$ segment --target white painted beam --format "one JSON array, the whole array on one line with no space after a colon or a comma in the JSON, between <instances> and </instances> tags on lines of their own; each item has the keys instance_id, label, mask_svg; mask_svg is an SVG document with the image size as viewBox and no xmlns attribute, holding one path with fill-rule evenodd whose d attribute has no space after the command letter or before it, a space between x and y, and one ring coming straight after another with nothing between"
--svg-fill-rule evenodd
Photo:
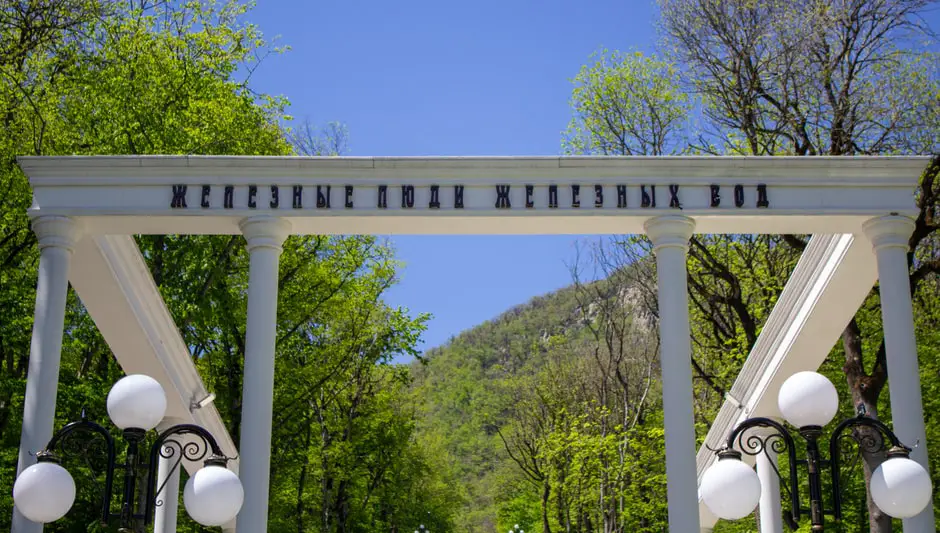
<instances>
[{"instance_id":1,"label":"white painted beam","mask_svg":"<svg viewBox=\"0 0 940 533\"><path fill-rule=\"evenodd\" d=\"M171 316L168 311L133 238L129 236L98 236L84 238L76 248L69 279L126 374L141 373L153 377L163 385L167 395L167 417L200 425L211 433L227 456L237 457L235 446L214 404L191 410L191 402L206 397L207 391ZM186 468L191 472L203 465L187 463ZM238 460L229 461L229 467L237 472Z\"/></svg>"},{"instance_id":2,"label":"white painted beam","mask_svg":"<svg viewBox=\"0 0 940 533\"><path fill-rule=\"evenodd\" d=\"M821 178L882 181L885 176L917 174L927 166L931 156L571 156L469 156L359 157L152 155L100 155L96 156L19 156L16 161L31 176L79 176L96 177L103 182L122 183L116 176L132 174L144 177L163 177L166 183L172 183L172 174L182 172L208 177L222 175L238 178L268 175L274 177L324 175L346 177L372 171L379 177L452 178L468 178L490 180L500 177L604 177L644 178L659 177L679 178L764 179L779 177L808 182Z\"/></svg>"},{"instance_id":3,"label":"white painted beam","mask_svg":"<svg viewBox=\"0 0 940 533\"><path fill-rule=\"evenodd\" d=\"M869 242L863 237L844 234L813 236L791 276L741 371L698 453L697 462L699 477L715 461L715 454L707 448L720 448L733 428L744 419L756 416L780 418L776 400L779 388L787 378L798 371L818 369L871 289L877 277L876 261ZM700 502L700 514L710 515L704 505ZM715 520L709 523L703 521L702 526L712 526Z\"/></svg>"},{"instance_id":4,"label":"white painted beam","mask_svg":"<svg viewBox=\"0 0 940 533\"><path fill-rule=\"evenodd\" d=\"M24 157L18 159L34 190L33 216L43 213L80 217L89 233L156 234L239 234L238 220L266 214L287 220L297 234L607 234L642 233L647 218L675 213L694 219L698 233L856 233L866 219L891 212L915 214L912 190L928 159L916 157L497 157L342 158L203 156L75 156L67 157ZM643 194L656 201L644 208ZM766 191L767 206L761 202L761 190ZM294 207L295 187L300 202Z\"/></svg>"}]
</instances>

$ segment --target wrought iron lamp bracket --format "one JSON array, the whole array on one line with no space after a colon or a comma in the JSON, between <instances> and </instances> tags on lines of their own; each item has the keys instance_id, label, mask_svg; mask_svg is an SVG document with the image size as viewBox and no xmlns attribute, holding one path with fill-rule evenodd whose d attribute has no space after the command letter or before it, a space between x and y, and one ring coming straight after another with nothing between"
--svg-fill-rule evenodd
<instances>
[{"instance_id":1,"label":"wrought iron lamp bracket","mask_svg":"<svg viewBox=\"0 0 940 533\"><path fill-rule=\"evenodd\" d=\"M843 421L834 429L829 442L829 462L832 480L831 484L833 505L832 514L837 521L842 519L842 507L841 503L842 495L842 460L847 454L845 443L851 441L856 444L855 453L855 462L851 468L854 472L854 467L864 454L871 454L886 452L887 457L908 457L911 449L901 443L895 434L883 423L878 420L868 417L864 411L860 411L857 416ZM874 434L869 432L861 433L857 429L866 429L875 430ZM890 442L890 448L885 444ZM854 431L847 432L850 428Z\"/></svg>"},{"instance_id":2,"label":"wrought iron lamp bracket","mask_svg":"<svg viewBox=\"0 0 940 533\"><path fill-rule=\"evenodd\" d=\"M62 448L67 447L73 440L72 435L86 435L85 443L81 448L74 451L85 459L85 464L90 466L89 454L96 435L101 437L105 445L105 482L102 491L101 516L101 522L106 525L112 517L110 510L110 498L113 487L113 476L115 468L116 458L115 447L113 438L105 428L94 422L88 420L83 409L81 420L68 424L53 435L45 449L37 453L37 461L60 463L60 457L55 453Z\"/></svg>"},{"instance_id":3,"label":"wrought iron lamp bracket","mask_svg":"<svg viewBox=\"0 0 940 533\"><path fill-rule=\"evenodd\" d=\"M783 514L788 526L793 530L797 529L801 514L797 467L802 462L796 458L796 448L794 440L784 425L770 418L762 417L756 417L744 421L735 428L728 437L724 450L732 450L736 447L740 452L750 456L756 456L762 453L767 457L781 483L790 498L791 506L789 513ZM778 468L776 462L769 452L777 455L786 454L788 458L789 471L786 480ZM769 431L762 435L748 432L759 427Z\"/></svg>"},{"instance_id":4,"label":"wrought iron lamp bracket","mask_svg":"<svg viewBox=\"0 0 940 533\"><path fill-rule=\"evenodd\" d=\"M83 410L81 420L68 424L53 435L45 449L37 453L37 461L61 463L60 453L74 441L80 443L78 448L68 455L81 454L89 468L93 442L104 442L106 465L100 517L102 525L107 525L114 519L120 519L119 531L135 532L150 524L156 507L164 504L163 500L158 499L164 489L170 473L181 467L184 459L191 462L203 461L205 466L226 466L230 458L225 455L212 435L202 427L192 424L182 424L171 427L159 433L146 455L138 451L139 444L146 438L147 431L133 428L122 430L127 444L127 460L123 463L117 464L114 439L104 427L87 419ZM114 473L117 468L124 471L124 491L120 513L111 513L111 503L113 495ZM143 490L144 513L134 513L138 473L146 474L146 483ZM165 479L156 487L158 467L161 458L174 461ZM80 435L86 436L80 440L72 438Z\"/></svg>"},{"instance_id":5,"label":"wrought iron lamp bracket","mask_svg":"<svg viewBox=\"0 0 940 533\"><path fill-rule=\"evenodd\" d=\"M751 456L756 456L762 453L771 460L770 451L777 455L787 453L789 469L786 480L772 459L770 463L790 498L790 512L783 517L792 530L796 530L802 513L810 514L815 525L822 526L822 515L830 515L838 522L842 517L842 478L843 460L852 450L855 454L854 468L863 455L885 452L888 457L908 457L910 451L885 424L860 412L857 416L844 421L835 428L829 440L829 458L822 457L817 440L822 436L822 428L818 426L809 426L798 428L798 433L807 442L806 459L797 459L795 441L786 427L781 423L769 418L759 417L748 419L737 426L728 437L725 447L717 452L720 457L735 456L740 459L742 453ZM810 509L800 507L797 466L805 466L810 474ZM823 507L820 476L827 468L831 473L831 510ZM762 434L748 433L758 427L769 431ZM852 441L856 446L845 446Z\"/></svg>"}]
</instances>

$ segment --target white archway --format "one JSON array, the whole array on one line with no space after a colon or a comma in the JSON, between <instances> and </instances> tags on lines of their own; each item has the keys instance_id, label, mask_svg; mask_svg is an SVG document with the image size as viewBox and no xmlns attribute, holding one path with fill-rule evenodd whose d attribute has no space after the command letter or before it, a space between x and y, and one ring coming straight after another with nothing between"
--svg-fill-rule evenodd
<instances>
[{"instance_id":1,"label":"white archway","mask_svg":"<svg viewBox=\"0 0 940 533\"><path fill-rule=\"evenodd\" d=\"M266 531L278 257L283 239L290 234L598 234L646 233L654 243L658 274L670 530L685 533L712 525L698 516L697 475L711 459L696 453L692 411L686 253L691 233L797 233L814 235L712 430L718 435L743 416L775 414L771 399L789 371L817 367L876 279L881 281L895 432L905 442L925 442L906 258L915 207L913 191L928 159L920 157L537 157L332 158L201 156L99 156L91 157L25 157L18 160L34 190L31 214L41 250L39 284L18 470L32 464L30 453L41 449L51 437L67 284L71 282L126 372L147 372L162 381L170 396L168 416L203 424L235 455L215 408L190 409L205 390L131 236L137 234L245 234L251 259L246 360L239 469L247 499L238 519L238 531L256 533ZM934 530L931 510L904 523L918 531ZM27 523L14 520L14 531L41 531L41 526ZM926 446L919 446L912 456L926 466Z\"/></svg>"}]
</instances>

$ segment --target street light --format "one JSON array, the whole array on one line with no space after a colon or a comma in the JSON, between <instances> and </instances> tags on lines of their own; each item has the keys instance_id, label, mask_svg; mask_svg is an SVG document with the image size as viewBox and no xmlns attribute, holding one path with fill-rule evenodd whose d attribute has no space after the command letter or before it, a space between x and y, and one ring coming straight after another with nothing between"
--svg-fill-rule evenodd
<instances>
[{"instance_id":1,"label":"street light","mask_svg":"<svg viewBox=\"0 0 940 533\"><path fill-rule=\"evenodd\" d=\"M520 528L519 524L515 524L509 531L509 533L524 533L524 530Z\"/></svg>"},{"instance_id":2,"label":"street light","mask_svg":"<svg viewBox=\"0 0 940 533\"><path fill-rule=\"evenodd\" d=\"M930 503L932 487L928 473L921 465L909 458L910 449L903 445L889 428L877 420L867 417L863 410L857 417L845 420L835 428L829 442L829 460L822 458L818 441L824 425L830 422L838 410L838 397L835 387L827 378L815 372L798 372L785 381L778 394L778 405L780 412L806 442L806 460L797 460L794 439L783 424L768 418L751 418L738 425L730 434L725 447L717 451L718 461L704 472L699 492L707 507L719 518L734 520L749 515L759 503L761 484L755 471L741 461L742 452L751 456L787 453L789 461L789 491L791 502L791 514L785 515L790 529L796 529L801 512L809 512L813 531L823 531L823 514L831 514L836 521L841 520L841 464L849 438L857 444L858 453L876 453L885 451L887 458L871 475L870 489L873 501L884 513L897 518L907 518L917 515ZM809 481L809 509L802 509L799 502L797 466L807 465ZM831 511L824 508L821 473L828 467L831 471ZM744 435L753 428L768 428L770 433ZM861 433L845 431L863 428L874 430ZM783 476L778 469L777 473L783 483Z\"/></svg>"},{"instance_id":3,"label":"street light","mask_svg":"<svg viewBox=\"0 0 940 533\"><path fill-rule=\"evenodd\" d=\"M73 505L76 493L74 480L55 453L70 444L72 435L84 436L81 454L95 449L93 444L103 444L106 464L104 489L101 506L101 522L106 525L113 519L119 519L119 532L142 532L152 519L157 497L164 487L156 488L157 465L161 458L172 459L179 453L174 468L184 459L191 461L204 460L204 466L189 478L184 488L184 505L189 515L198 523L208 526L217 526L227 523L237 515L245 496L238 476L226 468L227 459L210 433L201 427L190 424L176 425L158 434L149 451L149 456L142 456L139 449L148 432L159 424L166 412L166 398L162 386L150 376L130 375L116 382L107 396L107 410L112 422L121 430L127 443L125 463L116 463L115 443L108 431L99 425L86 419L83 411L81 420L66 425L53 436L44 450L37 454L37 463L23 470L14 484L13 495L15 505L22 515L33 522L48 523L62 518ZM123 470L123 487L120 513L111 513L115 469Z\"/></svg>"},{"instance_id":4,"label":"street light","mask_svg":"<svg viewBox=\"0 0 940 533\"><path fill-rule=\"evenodd\" d=\"M429 533L429 530L425 528L425 527L422 523L417 531L416 529L415 532L416 533Z\"/></svg>"}]
</instances>

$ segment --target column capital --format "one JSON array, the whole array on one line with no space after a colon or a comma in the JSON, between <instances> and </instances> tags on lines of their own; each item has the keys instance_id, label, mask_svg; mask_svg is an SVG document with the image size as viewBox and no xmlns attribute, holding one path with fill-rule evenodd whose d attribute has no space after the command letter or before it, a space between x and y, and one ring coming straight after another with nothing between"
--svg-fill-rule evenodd
<instances>
[{"instance_id":1,"label":"column capital","mask_svg":"<svg viewBox=\"0 0 940 533\"><path fill-rule=\"evenodd\" d=\"M243 219L239 222L239 226L247 242L247 248L249 252L256 248L270 248L280 252L284 240L290 235L291 229L291 224L286 220L268 216L258 216Z\"/></svg>"},{"instance_id":2,"label":"column capital","mask_svg":"<svg viewBox=\"0 0 940 533\"><path fill-rule=\"evenodd\" d=\"M71 252L74 248L76 243L81 237L81 228L78 222L69 217L47 215L34 218L31 222L31 228L37 237L40 250L47 247L52 247L63 248Z\"/></svg>"},{"instance_id":3,"label":"column capital","mask_svg":"<svg viewBox=\"0 0 940 533\"><path fill-rule=\"evenodd\" d=\"M644 224L644 229L647 235L652 242L654 252L663 248L676 247L686 250L690 239L695 229L695 221L688 217L677 215L666 215L649 219Z\"/></svg>"},{"instance_id":4,"label":"column capital","mask_svg":"<svg viewBox=\"0 0 940 533\"><path fill-rule=\"evenodd\" d=\"M897 215L889 215L868 220L863 225L863 231L870 240L875 251L885 248L897 248L908 249L910 236L915 228L915 222L909 217Z\"/></svg>"}]
</instances>

